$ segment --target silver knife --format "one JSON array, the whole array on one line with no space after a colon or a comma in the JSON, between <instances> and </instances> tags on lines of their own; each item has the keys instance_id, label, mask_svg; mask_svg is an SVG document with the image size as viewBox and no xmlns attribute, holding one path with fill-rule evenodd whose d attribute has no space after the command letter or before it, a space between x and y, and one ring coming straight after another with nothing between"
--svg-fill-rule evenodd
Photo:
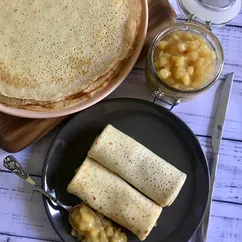
<instances>
[{"instance_id":1,"label":"silver knife","mask_svg":"<svg viewBox=\"0 0 242 242\"><path fill-rule=\"evenodd\" d=\"M234 77L234 73L230 73L227 77L223 85L222 91L220 97L215 116L212 137L212 153L213 151L210 167L210 177L211 175L210 184L210 191L205 215L202 223L196 234L197 234L196 241L199 242L205 242L206 240L209 221L213 191L216 172L219 159L219 152L223 134L224 128L225 119L226 115L232 87Z\"/></svg>"}]
</instances>

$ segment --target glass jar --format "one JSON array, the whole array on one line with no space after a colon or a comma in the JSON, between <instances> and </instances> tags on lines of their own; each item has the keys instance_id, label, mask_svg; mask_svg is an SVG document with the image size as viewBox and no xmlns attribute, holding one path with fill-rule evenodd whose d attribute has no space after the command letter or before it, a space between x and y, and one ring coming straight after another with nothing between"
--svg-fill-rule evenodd
<instances>
[{"instance_id":1,"label":"glass jar","mask_svg":"<svg viewBox=\"0 0 242 242\"><path fill-rule=\"evenodd\" d=\"M154 39L149 49L147 56L146 62L145 73L146 79L149 84L154 92L153 94L155 98L160 99L173 106L181 102L190 100L198 94L202 93L213 85L216 81L220 75L223 67L224 60L224 56L222 47L219 41L215 35L211 31L209 25L203 25L197 22L192 22L190 21L177 23L171 25L166 29L160 32ZM201 36L203 36L216 53L215 67L214 72L211 79L207 80L206 84L198 88L195 88L191 90L180 90L172 87L165 83L157 74L154 64L154 53L156 48L159 41L174 33L178 31L187 31L191 33L195 33Z\"/></svg>"},{"instance_id":2,"label":"glass jar","mask_svg":"<svg viewBox=\"0 0 242 242\"><path fill-rule=\"evenodd\" d=\"M184 13L188 16L190 16L187 21L179 22L172 24L165 29L158 33L151 44L149 48L146 60L145 68L145 72L146 80L152 89L153 91L153 96L155 100L158 99L172 106L173 107L181 102L189 101L210 88L218 79L222 71L224 62L224 56L223 49L220 42L216 36L212 32L212 27L211 29L212 22L199 19L193 14L188 15L189 11L184 11L184 5L181 4L185 2L194 1L197 5L199 0L178 0L178 5L182 8ZM197 88L187 89L177 89L169 85L163 80L158 75L155 68L154 61L154 55L156 47L160 40L164 40L170 35L178 31L185 31L201 36L208 44L212 48L216 55L215 63L214 67L214 71L211 77L201 86ZM217 13L221 15L221 12ZM204 7L207 8L207 5Z\"/></svg>"}]
</instances>

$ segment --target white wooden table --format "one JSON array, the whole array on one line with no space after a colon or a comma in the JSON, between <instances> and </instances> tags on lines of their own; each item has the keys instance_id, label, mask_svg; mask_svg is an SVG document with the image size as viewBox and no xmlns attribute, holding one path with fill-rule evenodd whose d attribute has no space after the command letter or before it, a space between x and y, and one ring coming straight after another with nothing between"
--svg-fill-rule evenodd
<instances>
[{"instance_id":1,"label":"white wooden table","mask_svg":"<svg viewBox=\"0 0 242 242\"><path fill-rule=\"evenodd\" d=\"M225 53L225 64L223 73L221 78L228 72L235 72L235 77L232 95L227 115L224 135L220 154L220 158L215 185L208 236L208 242L237 242L242 241L242 111L242 12L233 21L226 26L222 28L214 30L222 43ZM3 158L8 154L0 149L0 238L0 242L20 242L61 241L51 225L45 212L41 196L37 191L20 179L7 171L2 165ZM209 91L203 94L193 101L188 103L181 104L174 109L174 112L188 124L197 136L209 159L211 154L211 130L214 117L214 113L220 93L223 79L221 79ZM46 152L50 143L57 131L57 129L30 147L23 151L16 154L16 157L20 159L21 163L37 182L40 182L43 162ZM151 100L150 92L145 83L142 65L136 67L121 86L110 97L134 97ZM178 11L175 0L171 3L177 11L179 19L185 18Z\"/></svg>"}]
</instances>

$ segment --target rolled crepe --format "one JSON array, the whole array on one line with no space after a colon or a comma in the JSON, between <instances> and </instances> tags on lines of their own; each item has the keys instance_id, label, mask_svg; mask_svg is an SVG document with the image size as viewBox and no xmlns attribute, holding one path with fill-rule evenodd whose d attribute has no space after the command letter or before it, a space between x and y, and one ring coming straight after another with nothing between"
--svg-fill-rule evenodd
<instances>
[{"instance_id":1,"label":"rolled crepe","mask_svg":"<svg viewBox=\"0 0 242 242\"><path fill-rule=\"evenodd\" d=\"M95 161L87 157L68 186L67 191L77 196L91 207L102 214L126 228L138 236L140 240L144 240L148 235L156 223L156 222L160 215L162 208L135 189L114 173Z\"/></svg>"},{"instance_id":2,"label":"rolled crepe","mask_svg":"<svg viewBox=\"0 0 242 242\"><path fill-rule=\"evenodd\" d=\"M178 195L186 179L186 174L182 172L155 154L147 148L130 137L112 126L108 124L100 135L94 142L88 153L88 156L94 159L118 175L138 189L158 204L163 207L171 205Z\"/></svg>"}]
</instances>

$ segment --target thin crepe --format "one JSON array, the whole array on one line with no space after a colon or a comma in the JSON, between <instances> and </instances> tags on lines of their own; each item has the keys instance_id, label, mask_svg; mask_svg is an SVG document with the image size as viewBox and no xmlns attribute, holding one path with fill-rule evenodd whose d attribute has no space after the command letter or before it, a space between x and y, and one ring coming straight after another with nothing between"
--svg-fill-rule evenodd
<instances>
[{"instance_id":1,"label":"thin crepe","mask_svg":"<svg viewBox=\"0 0 242 242\"><path fill-rule=\"evenodd\" d=\"M107 125L107 126L100 135L93 143L88 153L88 156L94 159L118 175L138 189L162 207L169 206L172 204L178 195L186 179L186 174L182 172L155 154L147 148L130 137L112 126L113 125Z\"/></svg>"},{"instance_id":2,"label":"thin crepe","mask_svg":"<svg viewBox=\"0 0 242 242\"><path fill-rule=\"evenodd\" d=\"M1 0L0 6L0 94L8 104L14 106L14 102L26 102L32 105L39 102L41 107L44 102L63 102L74 95L86 92L90 94L90 89L95 90L107 80L101 79L107 75L111 76L130 56L137 42L137 35L140 26L142 9L140 0L107 1L93 0L59 0L55 1L51 0L31 0L22 1L20 5L18 0Z\"/></svg>"},{"instance_id":3,"label":"thin crepe","mask_svg":"<svg viewBox=\"0 0 242 242\"><path fill-rule=\"evenodd\" d=\"M87 157L68 186L67 189L68 192L77 196L91 207L102 214L126 228L138 236L140 240L144 240L148 235L154 226L161 213L162 208L135 189L122 179L112 172L100 164L88 157Z\"/></svg>"},{"instance_id":4,"label":"thin crepe","mask_svg":"<svg viewBox=\"0 0 242 242\"><path fill-rule=\"evenodd\" d=\"M49 111L61 109L75 105L75 104L88 99L90 98L98 92L105 88L107 84L113 80L117 76L119 72L122 67L122 63L118 63L117 66L114 66L114 70L112 70L108 73L105 76L101 77L93 83L84 91L65 98L63 99L52 101L39 101L27 99L24 99L10 98L0 94L0 103L1 103L6 106L11 107L19 108L27 110L42 111Z\"/></svg>"}]
</instances>

